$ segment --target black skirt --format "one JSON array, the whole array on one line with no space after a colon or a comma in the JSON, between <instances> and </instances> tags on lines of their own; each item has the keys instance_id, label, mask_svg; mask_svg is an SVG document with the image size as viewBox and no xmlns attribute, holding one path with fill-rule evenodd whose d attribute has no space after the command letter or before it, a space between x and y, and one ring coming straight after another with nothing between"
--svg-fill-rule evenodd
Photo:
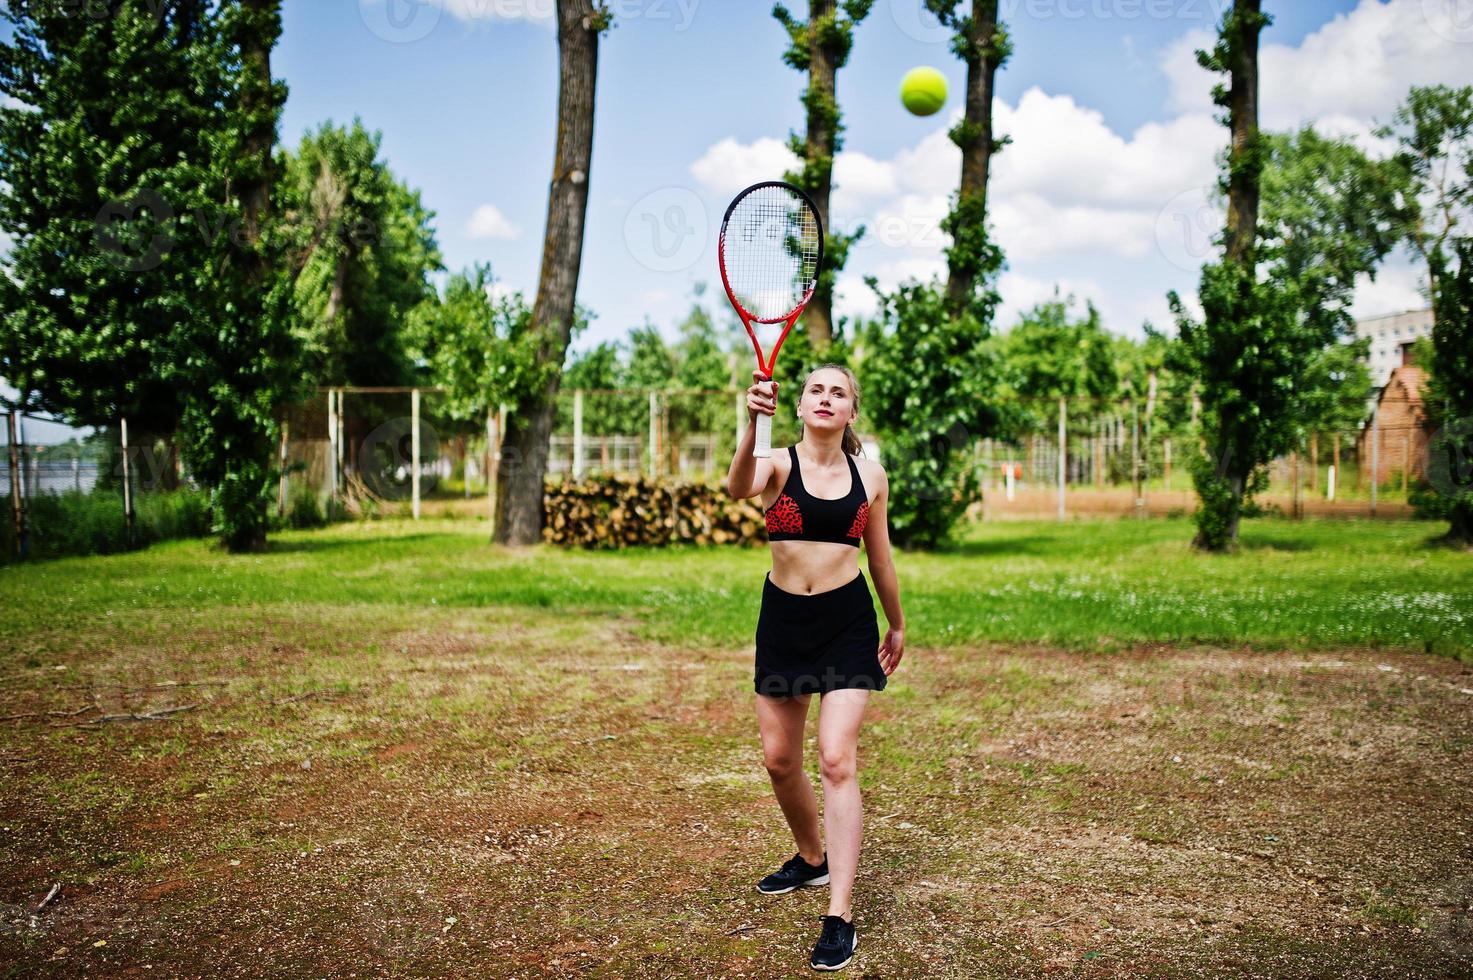
<instances>
[{"instance_id":1,"label":"black skirt","mask_svg":"<svg viewBox=\"0 0 1473 980\"><path fill-rule=\"evenodd\" d=\"M769 576L765 579L756 636L755 691L763 695L784 697L849 688L883 690L888 680L878 659L879 633L872 597L862 571L846 585L825 592L807 595L787 592L774 585Z\"/></svg>"}]
</instances>

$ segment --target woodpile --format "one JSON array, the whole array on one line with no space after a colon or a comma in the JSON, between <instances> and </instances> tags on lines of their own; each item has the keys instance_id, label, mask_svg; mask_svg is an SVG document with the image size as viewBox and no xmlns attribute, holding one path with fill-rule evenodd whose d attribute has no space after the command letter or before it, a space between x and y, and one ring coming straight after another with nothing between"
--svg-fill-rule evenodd
<instances>
[{"instance_id":1,"label":"woodpile","mask_svg":"<svg viewBox=\"0 0 1473 980\"><path fill-rule=\"evenodd\" d=\"M544 496L544 540L567 547L611 549L633 546L661 546L674 543L759 545L766 541L764 518L759 499L731 500L722 487L696 483L677 483L639 478L605 477L547 487Z\"/></svg>"}]
</instances>

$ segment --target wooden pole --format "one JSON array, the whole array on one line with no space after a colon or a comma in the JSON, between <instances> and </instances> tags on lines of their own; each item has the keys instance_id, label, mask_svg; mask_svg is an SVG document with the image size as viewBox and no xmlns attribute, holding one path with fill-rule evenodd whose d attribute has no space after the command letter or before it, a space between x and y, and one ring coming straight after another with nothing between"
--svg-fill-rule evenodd
<instances>
[{"instance_id":1,"label":"wooden pole","mask_svg":"<svg viewBox=\"0 0 1473 980\"><path fill-rule=\"evenodd\" d=\"M1370 514L1375 517L1377 510L1377 498L1379 478L1379 445L1380 439L1379 416L1379 404L1372 411L1372 445L1371 449L1372 463L1370 483Z\"/></svg>"},{"instance_id":2,"label":"wooden pole","mask_svg":"<svg viewBox=\"0 0 1473 980\"><path fill-rule=\"evenodd\" d=\"M25 557L28 551L24 502L22 498L20 481L17 412L12 409L7 415L9 468L10 486L15 534L14 548L18 557Z\"/></svg>"},{"instance_id":3,"label":"wooden pole","mask_svg":"<svg viewBox=\"0 0 1473 980\"><path fill-rule=\"evenodd\" d=\"M583 421L583 412L584 406L582 389L578 389L574 391L573 446L573 454L572 467L574 481L581 480L584 468Z\"/></svg>"},{"instance_id":4,"label":"wooden pole","mask_svg":"<svg viewBox=\"0 0 1473 980\"><path fill-rule=\"evenodd\" d=\"M1333 459L1332 470L1335 474L1336 479L1339 479L1340 469L1340 434L1337 432L1333 434ZM1333 482L1327 486L1327 495L1329 500L1333 501L1335 497Z\"/></svg>"},{"instance_id":5,"label":"wooden pole","mask_svg":"<svg viewBox=\"0 0 1473 980\"><path fill-rule=\"evenodd\" d=\"M486 438L487 436L484 470L487 482L487 494L488 518L492 523L493 529L495 525L495 514L496 482L493 462L496 454L496 419L494 409L488 405L488 410L486 414Z\"/></svg>"},{"instance_id":6,"label":"wooden pole","mask_svg":"<svg viewBox=\"0 0 1473 980\"><path fill-rule=\"evenodd\" d=\"M419 520L421 512L421 481L420 468L421 446L420 421L421 393L416 387L411 393L411 459L410 464L412 495L412 511L414 520Z\"/></svg>"},{"instance_id":7,"label":"wooden pole","mask_svg":"<svg viewBox=\"0 0 1473 980\"><path fill-rule=\"evenodd\" d=\"M132 541L134 526L134 515L131 491L131 468L129 458L128 428L125 416L121 420L121 439L123 474L123 490L125 510L125 524L130 545Z\"/></svg>"},{"instance_id":8,"label":"wooden pole","mask_svg":"<svg viewBox=\"0 0 1473 980\"><path fill-rule=\"evenodd\" d=\"M1143 488L1141 476L1140 455L1140 429L1139 412L1137 404L1132 400L1131 405L1132 412L1131 457L1132 484L1134 501L1134 508L1137 516L1141 515L1144 507Z\"/></svg>"},{"instance_id":9,"label":"wooden pole","mask_svg":"<svg viewBox=\"0 0 1473 980\"><path fill-rule=\"evenodd\" d=\"M1291 514L1296 521L1302 517L1300 492L1301 492L1300 455L1297 445L1291 454Z\"/></svg>"},{"instance_id":10,"label":"wooden pole","mask_svg":"<svg viewBox=\"0 0 1473 980\"><path fill-rule=\"evenodd\" d=\"M337 492L337 443L338 435L336 390L330 388L327 392L327 458L324 464L328 499L335 497Z\"/></svg>"},{"instance_id":11,"label":"wooden pole","mask_svg":"<svg viewBox=\"0 0 1473 980\"><path fill-rule=\"evenodd\" d=\"M648 392L648 402L649 476L651 480L657 479L659 463L658 410L658 393L653 389Z\"/></svg>"},{"instance_id":12,"label":"wooden pole","mask_svg":"<svg viewBox=\"0 0 1473 980\"><path fill-rule=\"evenodd\" d=\"M1166 436L1163 440L1164 472L1164 485L1167 490L1170 490L1171 484L1171 450L1172 444L1170 436Z\"/></svg>"},{"instance_id":13,"label":"wooden pole","mask_svg":"<svg viewBox=\"0 0 1473 980\"><path fill-rule=\"evenodd\" d=\"M1310 434L1309 448L1310 460L1310 470L1309 493L1317 494L1319 489L1318 448L1318 434L1316 430Z\"/></svg>"},{"instance_id":14,"label":"wooden pole","mask_svg":"<svg viewBox=\"0 0 1473 980\"><path fill-rule=\"evenodd\" d=\"M1057 469L1058 491L1058 519L1063 522L1066 518L1066 461L1067 457L1066 432L1066 399L1061 396L1058 402L1058 465Z\"/></svg>"},{"instance_id":15,"label":"wooden pole","mask_svg":"<svg viewBox=\"0 0 1473 980\"><path fill-rule=\"evenodd\" d=\"M279 481L277 511L277 517L284 516L288 488L287 461L289 426L287 421L283 420L282 424L279 449Z\"/></svg>"}]
</instances>

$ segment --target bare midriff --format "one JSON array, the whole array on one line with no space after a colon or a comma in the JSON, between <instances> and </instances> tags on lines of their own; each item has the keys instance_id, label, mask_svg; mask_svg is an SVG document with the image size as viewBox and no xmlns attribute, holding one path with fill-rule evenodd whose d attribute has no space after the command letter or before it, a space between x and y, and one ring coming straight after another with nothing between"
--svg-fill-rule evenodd
<instances>
[{"instance_id":1,"label":"bare midriff","mask_svg":"<svg viewBox=\"0 0 1473 980\"><path fill-rule=\"evenodd\" d=\"M773 562L770 578L774 586L784 591L796 594L816 594L839 588L853 580L858 572L858 560L860 549L852 545L834 542L785 540L768 542Z\"/></svg>"}]
</instances>

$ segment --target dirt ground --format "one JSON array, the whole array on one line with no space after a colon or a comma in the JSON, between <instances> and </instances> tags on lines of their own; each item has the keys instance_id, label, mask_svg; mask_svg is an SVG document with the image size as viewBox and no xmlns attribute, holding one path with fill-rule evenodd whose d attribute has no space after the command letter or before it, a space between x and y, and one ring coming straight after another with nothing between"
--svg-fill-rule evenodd
<instances>
[{"instance_id":1,"label":"dirt ground","mask_svg":"<svg viewBox=\"0 0 1473 980\"><path fill-rule=\"evenodd\" d=\"M33 649L6 652L0 684L0 975L32 977L802 977L828 889L763 897L753 884L794 852L760 761L748 651L663 648L637 642L625 623L563 615L529 623L497 610L366 614L352 624L307 609L222 623L203 614L119 614L110 642L35 637ZM873 695L859 749L866 832L853 909L860 936L852 977L1473 977L1473 667L1434 657L1343 651L1332 655L1154 647L1107 654L997 647L911 651L886 690ZM814 699L807 766L817 786Z\"/></svg>"}]
</instances>

